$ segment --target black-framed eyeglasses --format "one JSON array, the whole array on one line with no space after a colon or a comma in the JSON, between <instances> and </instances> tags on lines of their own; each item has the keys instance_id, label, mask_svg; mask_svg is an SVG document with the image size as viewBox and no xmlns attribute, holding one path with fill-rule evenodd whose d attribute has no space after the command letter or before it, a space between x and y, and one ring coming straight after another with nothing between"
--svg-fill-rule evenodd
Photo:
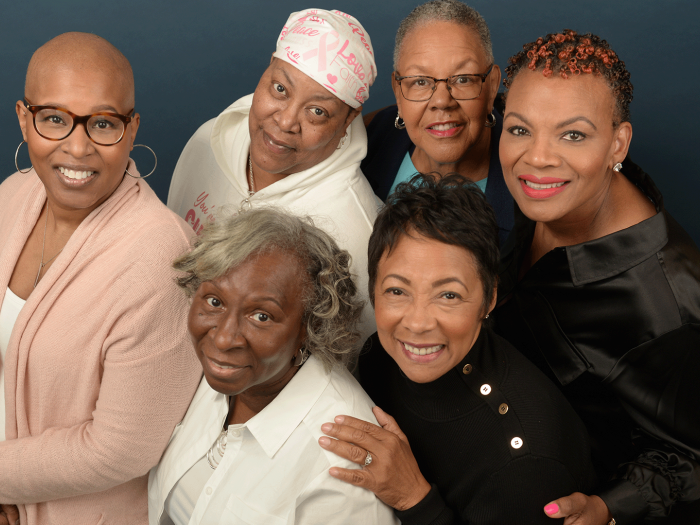
<instances>
[{"instance_id":1,"label":"black-framed eyeglasses","mask_svg":"<svg viewBox=\"0 0 700 525\"><path fill-rule=\"evenodd\" d=\"M122 140L126 127L132 121L132 116L123 115L111 112L100 112L89 115L79 116L63 108L51 106L32 105L25 97L24 101L26 109L32 113L33 117L34 128L40 136L46 139L55 141L62 140L69 136L79 124L83 125L89 138L98 145L108 146L116 144ZM127 113L132 114L133 109Z\"/></svg>"},{"instance_id":2,"label":"black-framed eyeglasses","mask_svg":"<svg viewBox=\"0 0 700 525\"><path fill-rule=\"evenodd\" d=\"M429 100L432 96L437 86L438 82L445 82L448 90L454 100L470 100L479 97L484 83L494 66L492 63L485 74L464 74L454 75L443 79L439 79L428 76L399 76L398 72L394 72L395 80L399 84L402 95L406 100L420 102Z\"/></svg>"}]
</instances>

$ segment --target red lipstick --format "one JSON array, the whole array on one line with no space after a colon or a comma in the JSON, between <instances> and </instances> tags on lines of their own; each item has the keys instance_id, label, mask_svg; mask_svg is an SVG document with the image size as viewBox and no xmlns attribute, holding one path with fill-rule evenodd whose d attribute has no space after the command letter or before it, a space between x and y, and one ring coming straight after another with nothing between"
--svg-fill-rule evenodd
<instances>
[{"instance_id":1,"label":"red lipstick","mask_svg":"<svg viewBox=\"0 0 700 525\"><path fill-rule=\"evenodd\" d=\"M562 192L567 188L570 181L563 179L552 177L543 177L539 178L529 174L525 174L518 177L523 193L530 198L539 199L544 199L552 197Z\"/></svg>"}]
</instances>

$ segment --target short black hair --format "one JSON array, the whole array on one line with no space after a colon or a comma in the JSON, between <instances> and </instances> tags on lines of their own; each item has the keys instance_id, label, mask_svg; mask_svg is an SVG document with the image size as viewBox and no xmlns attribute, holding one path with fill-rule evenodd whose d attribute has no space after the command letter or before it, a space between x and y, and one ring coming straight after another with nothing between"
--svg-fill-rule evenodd
<instances>
[{"instance_id":1,"label":"short black hair","mask_svg":"<svg viewBox=\"0 0 700 525\"><path fill-rule=\"evenodd\" d=\"M369 297L374 306L374 291L377 275L378 263L385 252L391 253L401 237L414 233L451 245L462 247L473 256L482 285L484 298L483 306L486 313L492 300L498 277L499 251L499 230L494 211L479 188L469 180L456 173L441 178L436 174L417 174L410 181L399 184L376 219L368 248Z\"/></svg>"}]
</instances>

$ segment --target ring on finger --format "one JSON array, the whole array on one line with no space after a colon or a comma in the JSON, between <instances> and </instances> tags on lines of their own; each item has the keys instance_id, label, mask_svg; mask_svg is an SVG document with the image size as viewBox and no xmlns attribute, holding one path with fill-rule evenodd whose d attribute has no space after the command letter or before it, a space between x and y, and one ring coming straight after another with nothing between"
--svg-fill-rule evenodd
<instances>
[{"instance_id":1,"label":"ring on finger","mask_svg":"<svg viewBox=\"0 0 700 525\"><path fill-rule=\"evenodd\" d=\"M364 466L367 466L371 464L373 460L371 453L368 450L364 462Z\"/></svg>"}]
</instances>

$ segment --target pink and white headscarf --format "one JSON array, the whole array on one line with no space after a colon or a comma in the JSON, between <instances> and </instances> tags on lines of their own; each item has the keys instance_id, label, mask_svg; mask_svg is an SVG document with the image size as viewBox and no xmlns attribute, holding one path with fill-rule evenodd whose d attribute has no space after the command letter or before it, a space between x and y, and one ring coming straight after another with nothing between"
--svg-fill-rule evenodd
<instances>
[{"instance_id":1,"label":"pink and white headscarf","mask_svg":"<svg viewBox=\"0 0 700 525\"><path fill-rule=\"evenodd\" d=\"M369 36L357 19L340 11L330 11L319 9L309 9L291 14L280 34L274 56L292 65L316 81L354 109L365 103L369 96L369 89L376 77L376 66L373 50Z\"/></svg>"}]
</instances>

